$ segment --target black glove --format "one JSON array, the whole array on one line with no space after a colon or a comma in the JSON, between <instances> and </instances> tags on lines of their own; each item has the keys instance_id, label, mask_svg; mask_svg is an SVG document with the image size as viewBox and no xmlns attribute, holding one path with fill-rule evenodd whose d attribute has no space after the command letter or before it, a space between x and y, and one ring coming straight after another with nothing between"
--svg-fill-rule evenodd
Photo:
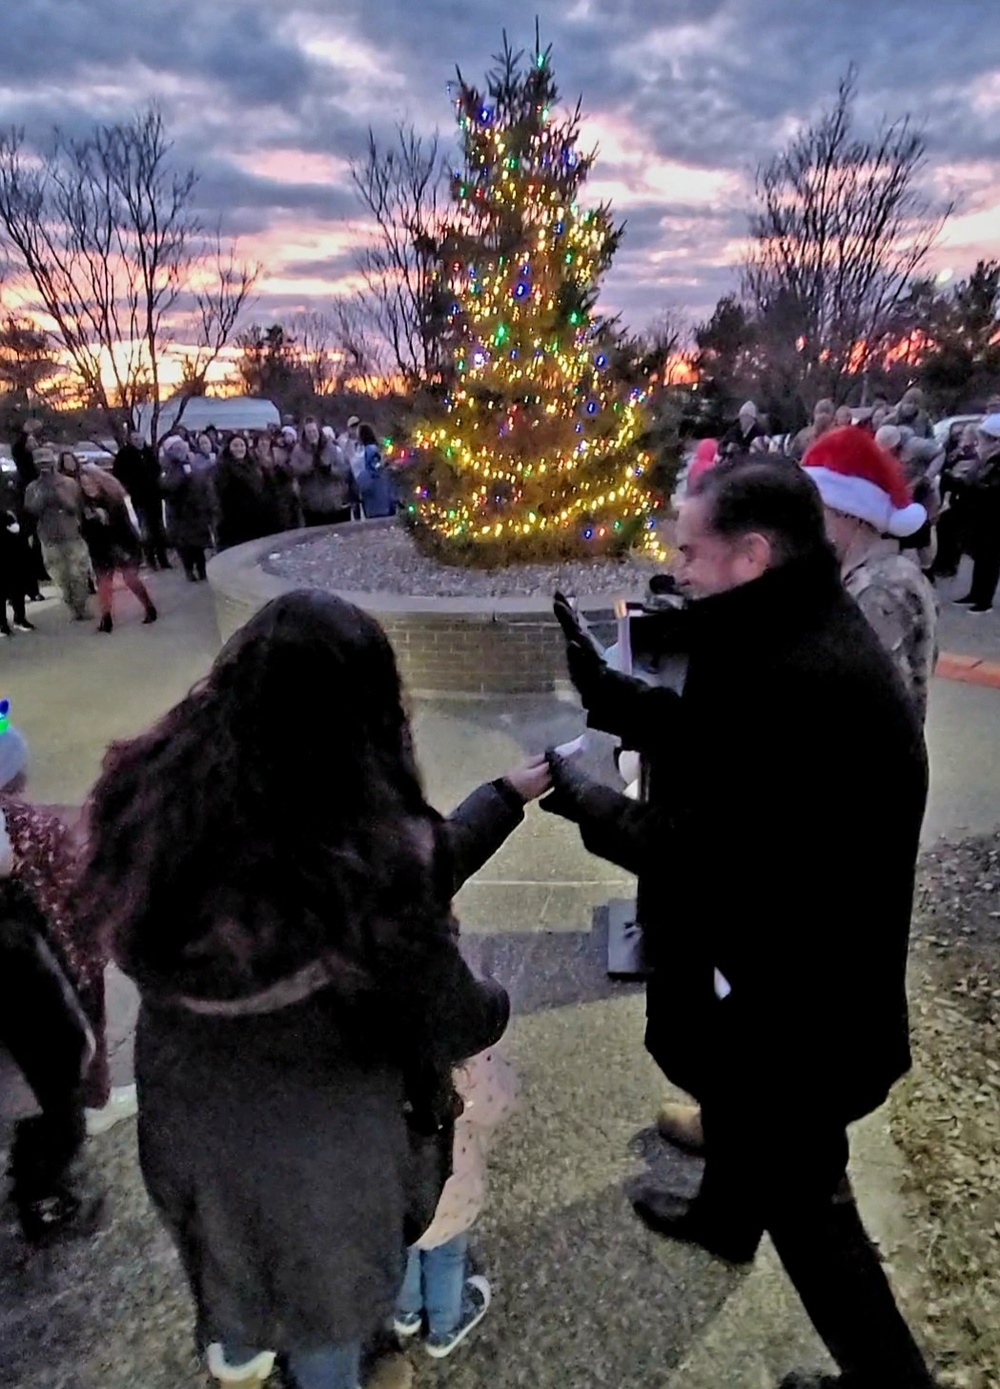
<instances>
[{"instance_id":1,"label":"black glove","mask_svg":"<svg viewBox=\"0 0 1000 1389\"><path fill-rule=\"evenodd\" d=\"M606 663L581 626L578 619L569 602L560 591L554 595L553 611L566 639L566 655L570 677L585 704L589 694L606 670Z\"/></svg>"},{"instance_id":2,"label":"black glove","mask_svg":"<svg viewBox=\"0 0 1000 1389\"><path fill-rule=\"evenodd\" d=\"M555 750L547 750L546 757L552 777L553 787L551 792L539 802L540 809L571 821L578 821L582 806L582 801L588 789L594 785L593 779L576 767L570 759L561 757Z\"/></svg>"}]
</instances>

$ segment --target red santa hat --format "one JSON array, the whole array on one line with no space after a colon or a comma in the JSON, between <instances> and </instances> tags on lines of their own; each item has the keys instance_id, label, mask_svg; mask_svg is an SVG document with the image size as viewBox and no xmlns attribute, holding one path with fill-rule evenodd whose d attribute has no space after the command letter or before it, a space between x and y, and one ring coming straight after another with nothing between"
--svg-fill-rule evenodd
<instances>
[{"instance_id":1,"label":"red santa hat","mask_svg":"<svg viewBox=\"0 0 1000 1389\"><path fill-rule=\"evenodd\" d=\"M826 507L867 522L882 534L904 539L914 534L927 522L926 508L913 502L904 471L897 459L879 447L867 432L849 425L823 433L807 450L801 464L818 488Z\"/></svg>"}]
</instances>

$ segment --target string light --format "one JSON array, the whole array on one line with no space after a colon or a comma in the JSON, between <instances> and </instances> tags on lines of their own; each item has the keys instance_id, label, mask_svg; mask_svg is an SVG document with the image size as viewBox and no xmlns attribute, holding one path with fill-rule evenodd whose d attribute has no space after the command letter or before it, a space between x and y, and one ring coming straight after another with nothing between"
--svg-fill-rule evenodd
<instances>
[{"instance_id":1,"label":"string light","mask_svg":"<svg viewBox=\"0 0 1000 1389\"><path fill-rule=\"evenodd\" d=\"M557 92L546 54L538 53L509 86L499 80L490 87L489 100L464 83L455 96L465 164L451 179L455 213L447 238L446 291L450 292L456 382L437 419L419 427L412 436L420 480L407 510L421 532L443 542L462 541L483 552L511 558L537 552L541 544L555 551L601 547L625 548L638 538L648 552L659 542L648 524L656 502L648 483L650 457L639 445L646 428L644 396L615 382L606 351L594 352L595 329L591 316L598 283L610 264L620 236L607 206L583 212L576 201L590 164L577 153L578 115L556 115Z\"/></svg>"}]
</instances>

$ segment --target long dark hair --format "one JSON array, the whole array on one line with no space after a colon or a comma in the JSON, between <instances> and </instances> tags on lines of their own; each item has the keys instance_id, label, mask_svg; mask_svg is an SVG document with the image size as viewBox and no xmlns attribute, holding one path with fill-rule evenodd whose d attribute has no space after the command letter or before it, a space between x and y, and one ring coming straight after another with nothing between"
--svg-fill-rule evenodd
<instances>
[{"instance_id":1,"label":"long dark hair","mask_svg":"<svg viewBox=\"0 0 1000 1389\"><path fill-rule=\"evenodd\" d=\"M117 963L148 990L228 999L256 991L319 958L333 962L346 988L373 982L390 956L394 970L408 950L420 951L431 936L449 927L435 886L434 847L439 818L424 799L393 651L376 620L332 595L300 590L273 600L227 643L206 679L146 734L111 747L89 805L90 842L81 899L90 930L101 930Z\"/></svg>"}]
</instances>

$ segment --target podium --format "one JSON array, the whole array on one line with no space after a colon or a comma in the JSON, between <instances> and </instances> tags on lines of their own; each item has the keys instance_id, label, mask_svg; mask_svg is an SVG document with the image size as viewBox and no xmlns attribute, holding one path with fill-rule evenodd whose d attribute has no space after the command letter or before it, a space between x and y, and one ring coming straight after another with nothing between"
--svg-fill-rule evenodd
<instances>
[{"instance_id":1,"label":"podium","mask_svg":"<svg viewBox=\"0 0 1000 1389\"><path fill-rule=\"evenodd\" d=\"M671 642L669 616L674 607L651 608L641 604L621 601L614 606L618 629L616 645L605 655L613 669L650 683L682 693L687 672L687 656ZM613 899L608 905L607 975L616 980L642 980L648 976L638 899ZM640 752L638 800L649 799L649 764Z\"/></svg>"}]
</instances>

